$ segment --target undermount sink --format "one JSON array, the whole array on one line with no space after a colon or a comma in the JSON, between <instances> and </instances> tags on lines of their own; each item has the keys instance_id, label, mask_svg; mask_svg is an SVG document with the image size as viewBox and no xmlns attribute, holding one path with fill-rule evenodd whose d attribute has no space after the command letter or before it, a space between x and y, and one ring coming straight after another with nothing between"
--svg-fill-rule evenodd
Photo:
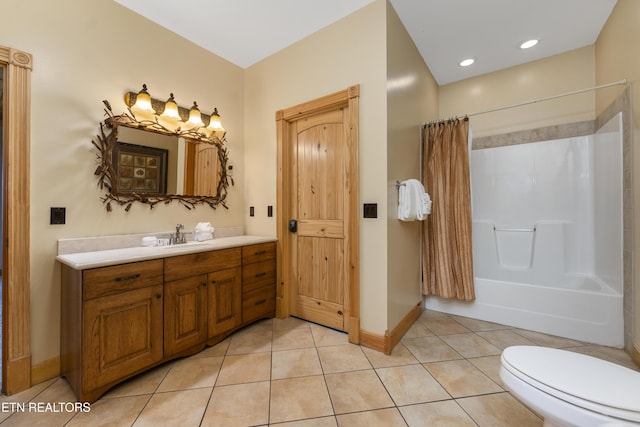
<instances>
[{"instance_id":1,"label":"undermount sink","mask_svg":"<svg viewBox=\"0 0 640 427\"><path fill-rule=\"evenodd\" d=\"M189 241L185 243L183 243L166 245L162 246L158 246L159 248L168 249L175 248L173 249L195 246L204 245L208 243L205 241Z\"/></svg>"}]
</instances>

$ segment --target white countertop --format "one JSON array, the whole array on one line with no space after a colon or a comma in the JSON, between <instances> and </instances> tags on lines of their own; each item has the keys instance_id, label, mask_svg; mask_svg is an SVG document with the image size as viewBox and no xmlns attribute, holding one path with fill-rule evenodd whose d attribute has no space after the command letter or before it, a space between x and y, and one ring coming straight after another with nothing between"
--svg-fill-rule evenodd
<instances>
[{"instance_id":1,"label":"white countertop","mask_svg":"<svg viewBox=\"0 0 640 427\"><path fill-rule=\"evenodd\" d=\"M239 235L239 236L215 238L211 240L200 242L195 241L184 244L165 246L145 247L141 246L116 249L58 255L56 260L77 270L82 270L86 269L161 258L187 254L235 247L270 242L277 241L275 237L269 236Z\"/></svg>"}]
</instances>

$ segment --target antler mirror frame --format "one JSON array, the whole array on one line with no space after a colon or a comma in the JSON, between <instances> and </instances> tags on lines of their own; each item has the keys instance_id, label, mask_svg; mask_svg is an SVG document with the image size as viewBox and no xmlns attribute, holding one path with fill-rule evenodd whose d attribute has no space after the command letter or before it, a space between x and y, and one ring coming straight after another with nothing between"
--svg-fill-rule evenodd
<instances>
[{"instance_id":1,"label":"antler mirror frame","mask_svg":"<svg viewBox=\"0 0 640 427\"><path fill-rule=\"evenodd\" d=\"M115 115L109 102L104 100L106 119L100 123L100 132L92 142L98 151L97 156L98 166L94 173L98 178L98 187L107 192L100 198L109 213L113 210L112 203L123 207L127 213L135 202L146 204L152 209L159 204L169 204L175 201L190 210L201 204L207 205L214 209L221 206L228 210L226 200L228 187L234 185L233 177L229 173L233 167L228 166L228 153L225 144L225 132L208 136L202 134L196 129L182 129L178 127L174 130L165 127L157 120L138 120L129 108L127 113ZM196 195L162 194L138 192L124 192L118 191L118 177L112 160L114 151L118 143L118 130L120 126L183 138L187 144L212 144L216 146L219 165L218 177L215 195Z\"/></svg>"}]
</instances>

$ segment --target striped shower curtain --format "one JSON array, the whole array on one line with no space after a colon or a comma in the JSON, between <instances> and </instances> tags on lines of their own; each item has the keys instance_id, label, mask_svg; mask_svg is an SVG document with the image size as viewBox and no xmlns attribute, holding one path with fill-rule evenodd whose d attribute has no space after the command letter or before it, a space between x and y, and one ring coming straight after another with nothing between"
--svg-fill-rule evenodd
<instances>
[{"instance_id":1,"label":"striped shower curtain","mask_svg":"<svg viewBox=\"0 0 640 427\"><path fill-rule=\"evenodd\" d=\"M426 219L423 229L423 294L468 301L475 300L472 246L472 225L469 154L469 123L467 118L453 119L425 125L423 129L423 184L433 203L431 213Z\"/></svg>"}]
</instances>

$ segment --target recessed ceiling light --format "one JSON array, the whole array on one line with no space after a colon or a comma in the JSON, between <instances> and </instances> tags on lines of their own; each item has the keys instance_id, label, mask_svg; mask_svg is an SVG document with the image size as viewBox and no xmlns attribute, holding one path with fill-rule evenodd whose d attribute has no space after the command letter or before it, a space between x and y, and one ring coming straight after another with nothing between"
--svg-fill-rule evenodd
<instances>
[{"instance_id":1,"label":"recessed ceiling light","mask_svg":"<svg viewBox=\"0 0 640 427\"><path fill-rule=\"evenodd\" d=\"M530 48L534 46L538 43L538 40L536 39L531 39L533 40L529 40L521 44L520 47L522 49L526 49Z\"/></svg>"},{"instance_id":2,"label":"recessed ceiling light","mask_svg":"<svg viewBox=\"0 0 640 427\"><path fill-rule=\"evenodd\" d=\"M460 66L465 67L472 65L475 61L474 59L465 59L459 63Z\"/></svg>"}]
</instances>

